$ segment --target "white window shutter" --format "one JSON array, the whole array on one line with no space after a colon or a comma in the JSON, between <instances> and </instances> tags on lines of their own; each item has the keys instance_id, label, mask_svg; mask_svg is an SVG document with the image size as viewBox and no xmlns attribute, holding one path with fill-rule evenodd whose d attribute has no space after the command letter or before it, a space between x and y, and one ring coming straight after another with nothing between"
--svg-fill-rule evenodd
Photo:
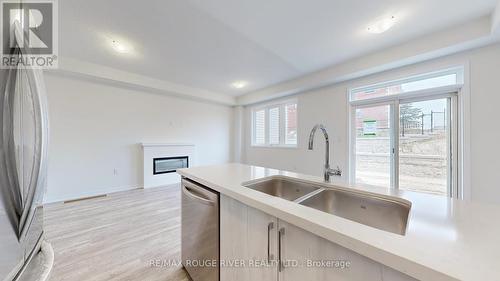
<instances>
[{"instance_id":1,"label":"white window shutter","mask_svg":"<svg viewBox=\"0 0 500 281\"><path fill-rule=\"evenodd\" d=\"M276 104L268 105L264 107L256 108L252 110L252 145L259 146L276 146L297 147L297 102L285 102Z\"/></svg>"},{"instance_id":2,"label":"white window shutter","mask_svg":"<svg viewBox=\"0 0 500 281\"><path fill-rule=\"evenodd\" d=\"M254 119L254 144L259 145L264 145L266 141L265 140L265 114L265 110L260 110L253 113L255 114Z\"/></svg>"}]
</instances>

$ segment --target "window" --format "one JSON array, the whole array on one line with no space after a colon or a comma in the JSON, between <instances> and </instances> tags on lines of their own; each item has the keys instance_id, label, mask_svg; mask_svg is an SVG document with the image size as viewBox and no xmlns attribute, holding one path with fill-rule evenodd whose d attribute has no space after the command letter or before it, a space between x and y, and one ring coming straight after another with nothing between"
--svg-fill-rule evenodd
<instances>
[{"instance_id":1,"label":"window","mask_svg":"<svg viewBox=\"0 0 500 281\"><path fill-rule=\"evenodd\" d=\"M377 84L370 86L352 89L350 92L350 100L353 101L377 98L422 90L431 89L448 86L454 86L461 83L463 73L463 69L451 69L449 70L443 71L421 75L411 77L399 80Z\"/></svg>"},{"instance_id":2,"label":"window","mask_svg":"<svg viewBox=\"0 0 500 281\"><path fill-rule=\"evenodd\" d=\"M290 147L297 147L297 101L288 101L259 107L252 109L252 146L267 146Z\"/></svg>"},{"instance_id":3,"label":"window","mask_svg":"<svg viewBox=\"0 0 500 281\"><path fill-rule=\"evenodd\" d=\"M458 178L459 169L458 160L459 100L461 69L455 69L423 75L362 88L350 90L351 116L351 181L356 183L451 196L460 197Z\"/></svg>"}]
</instances>

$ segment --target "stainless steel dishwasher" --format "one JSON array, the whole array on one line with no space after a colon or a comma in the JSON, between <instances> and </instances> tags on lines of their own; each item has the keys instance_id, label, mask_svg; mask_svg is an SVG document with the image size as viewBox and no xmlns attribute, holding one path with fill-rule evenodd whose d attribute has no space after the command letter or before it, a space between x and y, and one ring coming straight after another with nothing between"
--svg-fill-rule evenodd
<instances>
[{"instance_id":1,"label":"stainless steel dishwasher","mask_svg":"<svg viewBox=\"0 0 500 281\"><path fill-rule=\"evenodd\" d=\"M182 196L181 219L181 249L182 263L184 267L189 274L193 281L215 281L219 280L219 193L186 178L182 178Z\"/></svg>"}]
</instances>

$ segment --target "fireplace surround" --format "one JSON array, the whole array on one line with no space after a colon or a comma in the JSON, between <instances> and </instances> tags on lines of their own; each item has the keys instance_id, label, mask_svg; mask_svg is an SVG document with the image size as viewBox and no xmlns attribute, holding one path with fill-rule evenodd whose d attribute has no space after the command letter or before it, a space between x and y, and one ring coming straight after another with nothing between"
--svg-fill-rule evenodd
<instances>
[{"instance_id":1,"label":"fireplace surround","mask_svg":"<svg viewBox=\"0 0 500 281\"><path fill-rule=\"evenodd\" d=\"M175 172L177 169L191 167L196 164L195 153L195 147L193 144L165 143L141 143L143 151L143 187L146 188L170 185L180 183L181 179L179 175Z\"/></svg>"}]
</instances>

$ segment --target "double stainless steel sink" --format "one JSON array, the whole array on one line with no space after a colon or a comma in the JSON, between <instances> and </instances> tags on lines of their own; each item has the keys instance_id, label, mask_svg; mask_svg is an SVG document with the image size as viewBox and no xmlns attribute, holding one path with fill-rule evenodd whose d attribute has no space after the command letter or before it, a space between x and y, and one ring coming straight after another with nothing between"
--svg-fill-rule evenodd
<instances>
[{"instance_id":1,"label":"double stainless steel sink","mask_svg":"<svg viewBox=\"0 0 500 281\"><path fill-rule=\"evenodd\" d=\"M309 207L375 228L401 235L405 235L411 203L403 199L393 198L372 193L356 191L338 187L328 184L322 184L285 177L280 176L267 178L242 184L247 187L267 194L273 196L282 198Z\"/></svg>"}]
</instances>

